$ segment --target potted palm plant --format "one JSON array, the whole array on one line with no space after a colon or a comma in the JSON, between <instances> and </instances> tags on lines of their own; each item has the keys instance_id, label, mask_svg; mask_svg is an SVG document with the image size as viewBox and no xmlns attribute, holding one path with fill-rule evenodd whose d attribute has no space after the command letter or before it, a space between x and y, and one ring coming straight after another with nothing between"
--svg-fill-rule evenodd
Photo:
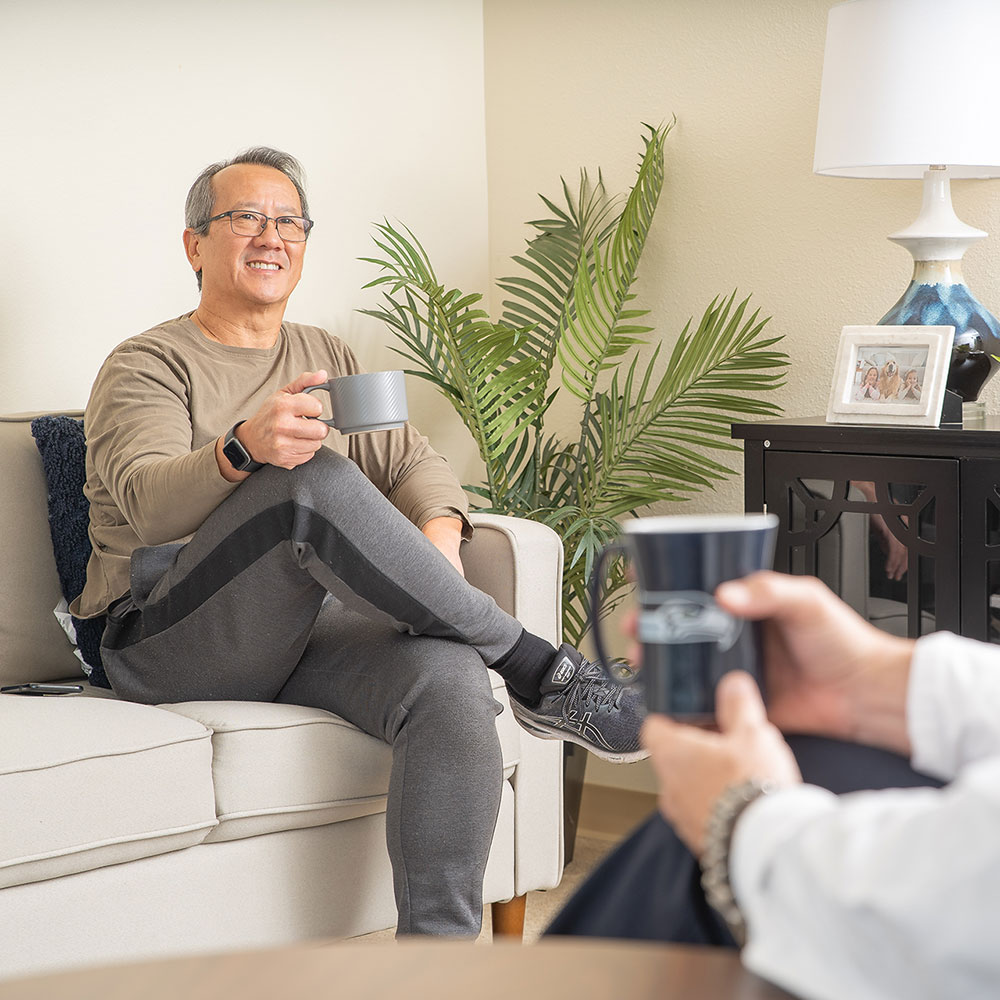
<instances>
[{"instance_id":1,"label":"potted palm plant","mask_svg":"<svg viewBox=\"0 0 1000 1000\"><path fill-rule=\"evenodd\" d=\"M454 407L477 444L484 468L484 482L466 486L483 510L534 519L553 527L563 539L566 557L563 582L564 640L578 646L587 630L586 587L597 553L618 531L617 518L655 503L681 501L733 473L709 453L736 449L729 436L733 419L780 414L778 405L758 399L758 393L782 386L786 355L774 349L779 337L763 337L764 320L734 293L713 300L696 326L689 320L665 358L662 343L645 350L652 328L641 323L649 311L634 307L632 288L663 183L664 143L672 125L646 128L636 182L625 199L608 198L600 174L595 185L583 170L576 193L562 181L563 205L542 197L550 217L529 223L534 232L523 253L513 258L518 273L498 283L506 295L496 322L480 307L481 297L442 284L416 236L406 228L381 223L374 238L381 256L362 259L378 266L381 273L365 287L380 286L384 294L381 306L364 312L385 322L401 342L397 351L415 366L407 373L431 381ZM578 420L571 437L551 430L545 421L555 398L563 392L574 398ZM613 565L607 582L609 611L628 586L622 565Z\"/></svg>"}]
</instances>

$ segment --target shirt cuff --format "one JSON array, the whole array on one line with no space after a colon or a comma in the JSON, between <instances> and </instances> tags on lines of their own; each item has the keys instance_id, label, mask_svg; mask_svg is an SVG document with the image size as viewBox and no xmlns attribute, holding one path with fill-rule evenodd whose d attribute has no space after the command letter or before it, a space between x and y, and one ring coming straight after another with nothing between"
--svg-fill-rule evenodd
<instances>
[{"instance_id":1,"label":"shirt cuff","mask_svg":"<svg viewBox=\"0 0 1000 1000\"><path fill-rule=\"evenodd\" d=\"M447 517L456 519L462 521L462 537L465 541L471 539L474 533L474 527L466 514L455 507L442 507L433 509L422 514L420 520L420 529L431 520L438 517Z\"/></svg>"},{"instance_id":2,"label":"shirt cuff","mask_svg":"<svg viewBox=\"0 0 1000 1000\"><path fill-rule=\"evenodd\" d=\"M782 788L760 797L743 811L734 828L730 850L730 882L736 902L747 924L748 933L752 931L753 913L756 902L766 890L768 869L787 841L795 836L799 829L816 817L836 809L837 795L814 785L801 784Z\"/></svg>"}]
</instances>

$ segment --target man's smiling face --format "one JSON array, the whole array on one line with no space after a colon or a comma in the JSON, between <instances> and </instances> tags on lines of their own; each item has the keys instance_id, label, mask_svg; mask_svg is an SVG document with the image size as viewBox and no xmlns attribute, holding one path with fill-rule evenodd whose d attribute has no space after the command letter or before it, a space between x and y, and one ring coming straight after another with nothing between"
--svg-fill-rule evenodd
<instances>
[{"instance_id":1,"label":"man's smiling face","mask_svg":"<svg viewBox=\"0 0 1000 1000\"><path fill-rule=\"evenodd\" d=\"M285 303L300 279L306 242L287 242L278 237L274 221L268 221L264 232L255 237L233 234L228 217L211 222L207 234L199 236L188 231L186 241L188 258L202 274L202 302L216 313L235 316L249 309ZM294 185L282 172L270 167L248 164L236 164L219 171L213 178L214 201L212 215L242 209L257 212L273 218L283 216L302 216L301 204Z\"/></svg>"}]
</instances>

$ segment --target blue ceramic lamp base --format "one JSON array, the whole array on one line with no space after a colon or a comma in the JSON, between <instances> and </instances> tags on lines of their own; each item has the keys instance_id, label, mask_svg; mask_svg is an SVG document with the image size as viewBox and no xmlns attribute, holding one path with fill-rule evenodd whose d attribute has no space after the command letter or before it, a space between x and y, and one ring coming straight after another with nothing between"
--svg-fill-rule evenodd
<instances>
[{"instance_id":1,"label":"blue ceramic lamp base","mask_svg":"<svg viewBox=\"0 0 1000 1000\"><path fill-rule=\"evenodd\" d=\"M879 321L879 325L949 325L955 328L953 353L946 386L967 402L975 401L983 387L1000 366L994 356L1000 356L1000 323L973 295L961 279L960 261L916 261L913 279L902 297Z\"/></svg>"},{"instance_id":2,"label":"blue ceramic lamp base","mask_svg":"<svg viewBox=\"0 0 1000 1000\"><path fill-rule=\"evenodd\" d=\"M912 280L904 295L878 323L885 325L949 325L955 328L953 353L946 388L968 403L976 401L981 390L1000 366L994 355L1000 356L1000 323L970 292L962 276L961 263L965 251L988 234L964 223L955 216L951 197L949 171L945 165L930 165L923 175L923 195L920 213L913 224L888 238L911 252L915 263Z\"/></svg>"}]
</instances>

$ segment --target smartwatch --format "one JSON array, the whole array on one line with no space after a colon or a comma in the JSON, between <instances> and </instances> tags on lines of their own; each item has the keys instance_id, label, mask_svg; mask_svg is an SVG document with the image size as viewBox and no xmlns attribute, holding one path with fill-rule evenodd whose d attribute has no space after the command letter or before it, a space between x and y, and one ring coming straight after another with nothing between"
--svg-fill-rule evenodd
<instances>
[{"instance_id":1,"label":"smartwatch","mask_svg":"<svg viewBox=\"0 0 1000 1000\"><path fill-rule=\"evenodd\" d=\"M235 435L237 430L245 421L241 420L230 429L225 438L222 452L236 471L252 472L261 468L264 464L253 460L248 451Z\"/></svg>"}]
</instances>

